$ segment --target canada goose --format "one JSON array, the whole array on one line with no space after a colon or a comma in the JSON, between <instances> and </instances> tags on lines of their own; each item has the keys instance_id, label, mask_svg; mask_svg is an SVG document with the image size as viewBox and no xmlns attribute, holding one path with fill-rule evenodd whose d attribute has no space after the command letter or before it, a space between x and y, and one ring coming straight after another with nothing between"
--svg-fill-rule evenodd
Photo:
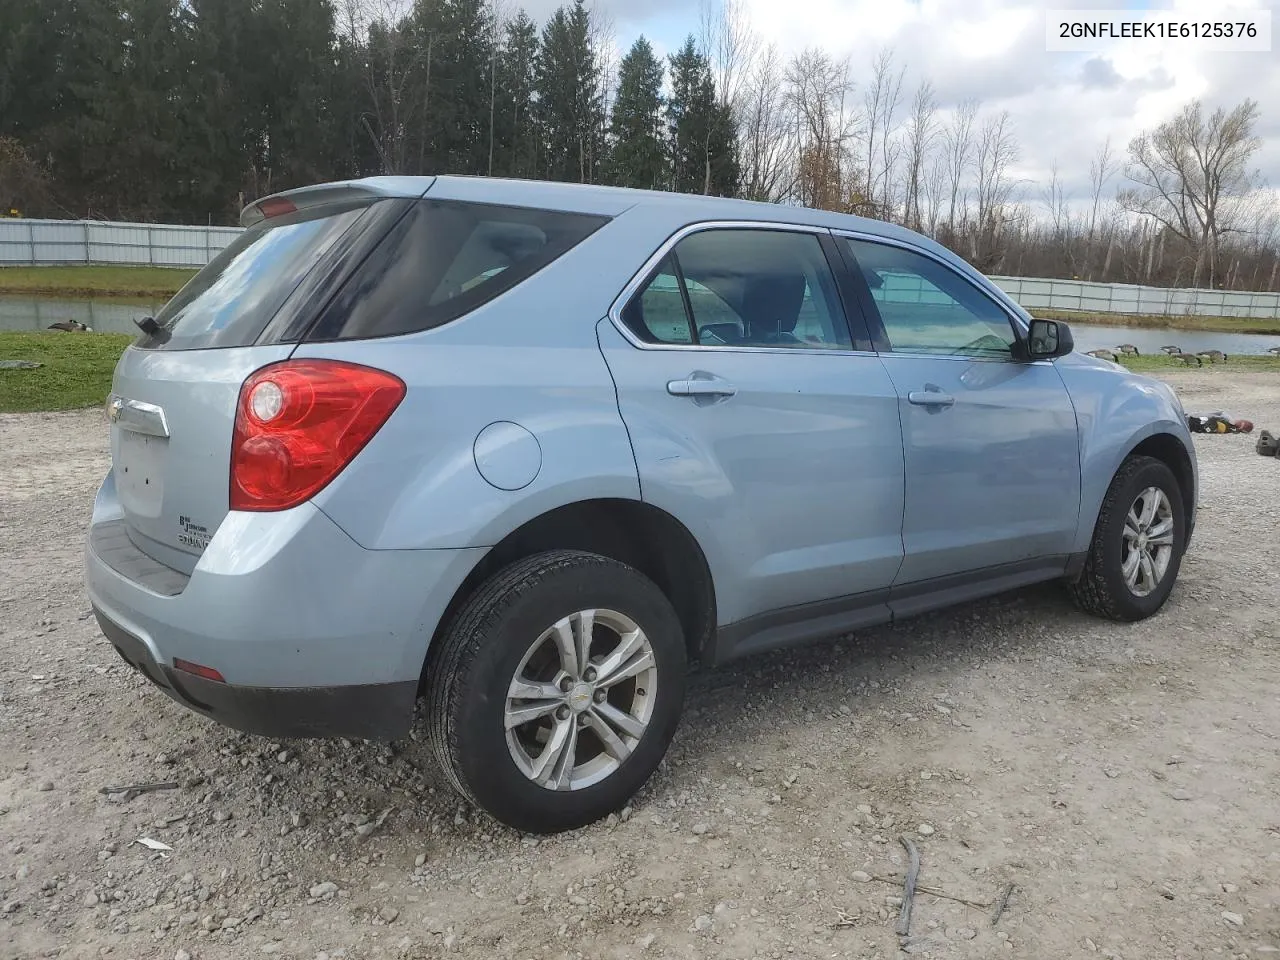
<instances>
[{"instance_id":1,"label":"canada goose","mask_svg":"<svg viewBox=\"0 0 1280 960\"><path fill-rule=\"evenodd\" d=\"M1202 366L1203 362L1200 356L1187 353L1180 352L1172 355L1172 359L1181 359L1186 365L1191 365L1193 361L1197 367Z\"/></svg>"},{"instance_id":2,"label":"canada goose","mask_svg":"<svg viewBox=\"0 0 1280 960\"><path fill-rule=\"evenodd\" d=\"M1267 353L1278 356L1280 356L1280 346L1268 348Z\"/></svg>"},{"instance_id":3,"label":"canada goose","mask_svg":"<svg viewBox=\"0 0 1280 960\"><path fill-rule=\"evenodd\" d=\"M1167 354L1172 355L1177 354L1182 352L1182 347L1175 345L1168 345L1160 347L1160 349Z\"/></svg>"},{"instance_id":4,"label":"canada goose","mask_svg":"<svg viewBox=\"0 0 1280 960\"><path fill-rule=\"evenodd\" d=\"M1117 360L1115 353L1106 349L1098 349L1096 350L1088 351L1087 355L1099 358L1113 362Z\"/></svg>"},{"instance_id":5,"label":"canada goose","mask_svg":"<svg viewBox=\"0 0 1280 960\"><path fill-rule=\"evenodd\" d=\"M70 332L91 332L92 328L83 323L73 320L63 320L51 324L47 329L54 330L58 330Z\"/></svg>"},{"instance_id":6,"label":"canada goose","mask_svg":"<svg viewBox=\"0 0 1280 960\"><path fill-rule=\"evenodd\" d=\"M1140 351L1135 345L1129 344L1121 344L1116 349L1117 353L1128 355L1140 355Z\"/></svg>"},{"instance_id":7,"label":"canada goose","mask_svg":"<svg viewBox=\"0 0 1280 960\"><path fill-rule=\"evenodd\" d=\"M1197 354L1201 359L1208 359L1212 362L1225 362L1227 359L1227 355L1220 351L1212 350L1202 351Z\"/></svg>"}]
</instances>

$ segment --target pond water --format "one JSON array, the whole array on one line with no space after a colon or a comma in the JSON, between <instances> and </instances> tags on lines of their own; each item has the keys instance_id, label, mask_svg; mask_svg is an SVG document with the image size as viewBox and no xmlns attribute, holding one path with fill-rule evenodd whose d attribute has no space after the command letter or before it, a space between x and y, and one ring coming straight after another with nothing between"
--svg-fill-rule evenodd
<instances>
[{"instance_id":1,"label":"pond water","mask_svg":"<svg viewBox=\"0 0 1280 960\"><path fill-rule=\"evenodd\" d=\"M164 302L124 301L116 299L59 299L0 296L0 330L43 330L56 321L73 320L88 324L94 331L133 334L138 333L133 319L155 314ZM1237 333L1101 326L1074 324L1072 330L1078 351L1087 351L1102 348L1114 350L1120 343L1134 344L1142 354L1158 354L1163 345L1177 345L1185 352L1195 353L1206 350L1219 350L1229 355L1265 354L1272 347L1280 346L1280 336Z\"/></svg>"},{"instance_id":2,"label":"pond water","mask_svg":"<svg viewBox=\"0 0 1280 960\"><path fill-rule=\"evenodd\" d=\"M0 296L0 331L33 331L44 330L57 321L73 320L86 324L96 332L135 334L139 332L133 319L155 314L165 302L123 301L116 299L61 299Z\"/></svg>"},{"instance_id":3,"label":"pond water","mask_svg":"<svg viewBox=\"0 0 1280 960\"><path fill-rule=\"evenodd\" d=\"M1162 345L1178 345L1183 352L1194 353L1209 350L1218 350L1228 355L1250 355L1265 354L1271 347L1280 347L1280 336L1242 333L1224 333L1211 331L1116 327L1079 324L1070 324L1077 350L1084 352L1097 349L1115 350L1119 344L1132 344L1143 354L1160 354Z\"/></svg>"}]
</instances>

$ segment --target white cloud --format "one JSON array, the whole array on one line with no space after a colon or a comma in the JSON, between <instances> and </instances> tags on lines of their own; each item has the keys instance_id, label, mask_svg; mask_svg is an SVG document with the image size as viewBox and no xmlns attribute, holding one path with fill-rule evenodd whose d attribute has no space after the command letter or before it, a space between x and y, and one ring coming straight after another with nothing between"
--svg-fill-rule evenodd
<instances>
[{"instance_id":1,"label":"white cloud","mask_svg":"<svg viewBox=\"0 0 1280 960\"><path fill-rule=\"evenodd\" d=\"M1021 148L1020 175L1045 182L1054 159L1069 189L1081 195L1087 186L1090 159L1108 136L1119 153L1139 131L1165 120L1190 99L1201 96L1210 106L1233 105L1248 95L1260 101L1265 146L1256 159L1269 183L1280 184L1280 48L1268 53L1208 52L1137 43L1103 54L1047 52L1045 13L1051 9L1092 9L1122 6L1112 0L823 0L742 0L759 35L789 54L814 45L851 61L856 82L868 81L874 56L887 45L907 68L906 101L918 80L931 78L943 103L950 108L968 95L982 99L984 112L1010 111ZM1195 13L1216 20L1233 11L1273 8L1274 0L1156 0L1125 5ZM692 27L697 16L690 10L687 16Z\"/></svg>"}]
</instances>

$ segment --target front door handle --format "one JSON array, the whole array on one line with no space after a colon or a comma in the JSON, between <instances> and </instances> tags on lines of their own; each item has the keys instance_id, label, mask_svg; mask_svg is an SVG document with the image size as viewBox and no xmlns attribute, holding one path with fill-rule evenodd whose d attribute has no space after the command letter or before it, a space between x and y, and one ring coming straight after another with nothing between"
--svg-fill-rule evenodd
<instances>
[{"instance_id":1,"label":"front door handle","mask_svg":"<svg viewBox=\"0 0 1280 960\"><path fill-rule=\"evenodd\" d=\"M736 387L726 381L718 379L688 379L668 381L667 392L674 396L711 397L731 397L737 394Z\"/></svg>"},{"instance_id":2,"label":"front door handle","mask_svg":"<svg viewBox=\"0 0 1280 960\"><path fill-rule=\"evenodd\" d=\"M954 405L955 401L954 396L935 391L913 391L908 394L908 402L914 405L930 407L949 407Z\"/></svg>"}]
</instances>

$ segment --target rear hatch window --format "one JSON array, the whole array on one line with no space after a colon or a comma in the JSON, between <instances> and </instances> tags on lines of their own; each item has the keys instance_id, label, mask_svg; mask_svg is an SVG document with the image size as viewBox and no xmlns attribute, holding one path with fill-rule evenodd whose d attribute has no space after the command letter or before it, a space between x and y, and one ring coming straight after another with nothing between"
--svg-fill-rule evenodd
<instances>
[{"instance_id":1,"label":"rear hatch window","mask_svg":"<svg viewBox=\"0 0 1280 960\"><path fill-rule=\"evenodd\" d=\"M146 349L186 350L246 346L255 343L275 315L310 272L369 211L370 202L322 206L265 220L245 231L225 248L171 299L155 318L160 331L143 337L136 345Z\"/></svg>"}]
</instances>

